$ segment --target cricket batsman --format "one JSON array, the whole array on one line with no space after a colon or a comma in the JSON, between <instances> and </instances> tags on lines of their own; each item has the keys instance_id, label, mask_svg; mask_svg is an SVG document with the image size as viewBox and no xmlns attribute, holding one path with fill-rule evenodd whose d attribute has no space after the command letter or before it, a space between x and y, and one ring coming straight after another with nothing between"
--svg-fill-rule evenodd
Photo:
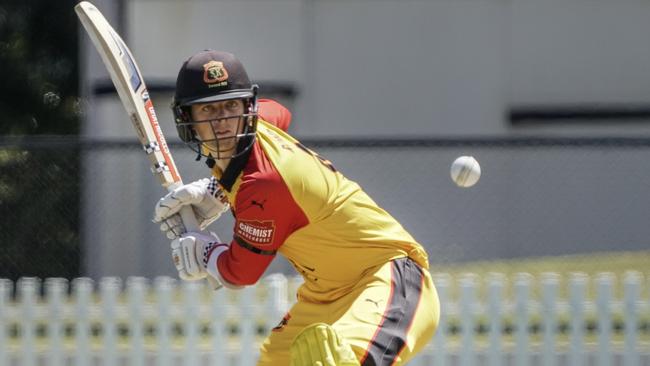
<instances>
[{"instance_id":1,"label":"cricket batsman","mask_svg":"<svg viewBox=\"0 0 650 366\"><path fill-rule=\"evenodd\" d=\"M212 176L183 186L160 199L155 208L154 220L172 241L172 254L180 277L185 280L200 280L212 275L230 289L255 284L278 253L285 256L305 279L298 291L296 302L263 343L257 365L404 365L428 343L435 331L439 320L439 300L430 275L427 252L393 217L375 203L359 186L336 170L332 163L306 147L287 133L291 120L291 113L276 101L257 98L257 85L252 85L242 64L230 53L206 49L192 56L184 62L179 72L172 106L177 130L181 139L206 160ZM191 205L203 230L229 208L235 219L232 241L221 243L217 237L185 231L178 213L183 205Z\"/></svg>"}]
</instances>

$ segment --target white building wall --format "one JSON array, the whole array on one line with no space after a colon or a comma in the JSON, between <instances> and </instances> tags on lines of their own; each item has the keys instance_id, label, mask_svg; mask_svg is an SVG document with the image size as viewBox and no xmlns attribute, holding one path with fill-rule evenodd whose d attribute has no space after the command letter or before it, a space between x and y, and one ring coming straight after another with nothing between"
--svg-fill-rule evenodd
<instances>
[{"instance_id":1,"label":"white building wall","mask_svg":"<svg viewBox=\"0 0 650 366\"><path fill-rule=\"evenodd\" d=\"M232 51L244 62L253 81L293 83L299 96L290 103L295 119L291 132L299 137L463 137L535 134L570 136L616 135L639 136L650 134L650 123L621 123L512 127L505 117L512 106L621 103L646 103L650 98L650 2L635 0L375 0L230 0L220 1L122 0L123 18L117 17L120 2L104 0L94 2L122 30L148 82L173 83L182 60L200 49L215 48ZM424 158L423 174L398 178L388 173L390 184L380 184L376 171L353 170L355 165L371 166L377 160L356 151L330 153L343 171L361 183L420 240L436 250L439 259L464 260L497 255L558 254L565 252L616 249L615 238L623 238L626 250L646 245L639 238L646 237L643 185L650 178L642 167L642 153L620 158L609 156L603 171L601 151L567 160L553 153L539 158L534 152L526 158L494 156L489 151L453 149ZM149 221L154 201L164 192L148 172L145 157L115 158L110 151L98 151L87 158L84 203L86 270L92 275L173 274L166 240ZM93 138L115 137L134 138L131 125L114 96L92 96L91 86L108 77L94 49L87 47L83 53L84 87L89 98L85 134ZM447 163L460 153L484 154L484 177L476 189L462 192L447 186ZM194 164L191 152L175 151L180 169L188 181L208 173L201 164ZM167 139L176 140L168 108L171 94L153 95ZM393 194L408 179L417 181L420 197L430 194L432 200L399 200ZM625 199L615 199L623 191L640 197L628 212ZM217 231L228 241L231 219L217 223ZM413 161L408 153L388 162L385 169ZM608 221L607 212L627 212L632 219ZM485 250L482 240L503 244L494 250ZM564 186L562 177L577 171L581 174ZM559 242L555 250L535 243ZM564 225L539 227L550 219ZM624 175L634 173L634 188ZM535 239L528 249L523 245L534 234ZM460 216L466 222L464 231L457 223ZM597 200L589 200L584 192L593 192ZM429 186L430 174L440 180ZM580 249L569 247L572 242L580 242ZM605 186L584 186L605 181ZM470 208L458 207L459 199ZM585 210L581 202L591 202Z\"/></svg>"}]
</instances>

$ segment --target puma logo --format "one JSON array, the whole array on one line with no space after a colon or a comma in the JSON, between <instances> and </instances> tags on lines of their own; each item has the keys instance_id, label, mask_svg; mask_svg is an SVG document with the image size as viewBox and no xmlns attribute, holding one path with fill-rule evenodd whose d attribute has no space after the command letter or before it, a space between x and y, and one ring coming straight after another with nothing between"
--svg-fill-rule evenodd
<instances>
[{"instance_id":1,"label":"puma logo","mask_svg":"<svg viewBox=\"0 0 650 366\"><path fill-rule=\"evenodd\" d=\"M257 206L261 208L261 210L264 210L264 205L266 201L267 200L265 200L261 202L255 201L257 200L252 200L251 203L251 205Z\"/></svg>"},{"instance_id":2,"label":"puma logo","mask_svg":"<svg viewBox=\"0 0 650 366\"><path fill-rule=\"evenodd\" d=\"M381 300L375 301L371 299L366 298L365 300L366 302L370 302L374 304L375 304L376 307L379 308L379 302L381 302Z\"/></svg>"}]
</instances>

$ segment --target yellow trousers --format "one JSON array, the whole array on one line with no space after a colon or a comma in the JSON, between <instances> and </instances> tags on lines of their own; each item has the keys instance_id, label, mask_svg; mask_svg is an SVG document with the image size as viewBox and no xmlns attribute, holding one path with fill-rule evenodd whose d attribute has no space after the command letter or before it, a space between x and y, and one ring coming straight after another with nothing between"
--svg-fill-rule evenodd
<instances>
[{"instance_id":1,"label":"yellow trousers","mask_svg":"<svg viewBox=\"0 0 650 366\"><path fill-rule=\"evenodd\" d=\"M289 365L290 359L289 350L292 340L304 327L319 322L331 325L351 346L362 365L403 365L420 351L429 341L433 335L438 324L440 309L439 302L435 287L428 271L422 269L413 261L407 258L400 258L384 264L362 279L349 294L329 303L311 303L300 299L289 311L279 326L274 329L262 345L258 365Z\"/></svg>"}]
</instances>

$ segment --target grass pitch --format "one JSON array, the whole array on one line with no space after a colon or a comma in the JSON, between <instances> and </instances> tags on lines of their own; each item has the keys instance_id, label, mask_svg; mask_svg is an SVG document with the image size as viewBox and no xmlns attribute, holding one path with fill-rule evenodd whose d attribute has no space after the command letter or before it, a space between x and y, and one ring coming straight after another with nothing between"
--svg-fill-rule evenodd
<instances>
[{"instance_id":1,"label":"grass pitch","mask_svg":"<svg viewBox=\"0 0 650 366\"><path fill-rule=\"evenodd\" d=\"M432 272L448 273L454 276L464 273L474 273L481 277L491 272L502 273L509 277L517 273L526 272L536 276L546 272L554 272L566 278L571 272L581 272L591 276L604 272L613 273L618 278L622 278L627 271L636 271L647 277L650 273L650 250L647 251L599 253L550 257L539 257L523 259L469 262L456 264L446 264L438 265L434 264L431 266Z\"/></svg>"},{"instance_id":2,"label":"grass pitch","mask_svg":"<svg viewBox=\"0 0 650 366\"><path fill-rule=\"evenodd\" d=\"M509 282L505 287L504 296L512 298L512 282L519 273L528 273L532 275L531 284L531 297L539 297L540 281L545 273L555 273L559 275L559 283L558 294L560 298L568 298L568 283L573 273L582 273L589 277L586 290L586 298L593 301L597 295L597 290L594 281L600 274L608 273L614 276L613 291L613 297L617 299L623 299L624 293L623 283L626 277L631 274L638 275L641 282L641 288L640 299L647 299L650 295L648 284L650 277L650 250L647 251L594 253L592 254L505 260L468 262L455 264L431 265L431 271L434 276L440 273L449 274L452 281L450 292L452 298L458 296L457 280L470 274L477 282L477 296L485 296L486 279L493 273L502 273Z\"/></svg>"}]
</instances>

